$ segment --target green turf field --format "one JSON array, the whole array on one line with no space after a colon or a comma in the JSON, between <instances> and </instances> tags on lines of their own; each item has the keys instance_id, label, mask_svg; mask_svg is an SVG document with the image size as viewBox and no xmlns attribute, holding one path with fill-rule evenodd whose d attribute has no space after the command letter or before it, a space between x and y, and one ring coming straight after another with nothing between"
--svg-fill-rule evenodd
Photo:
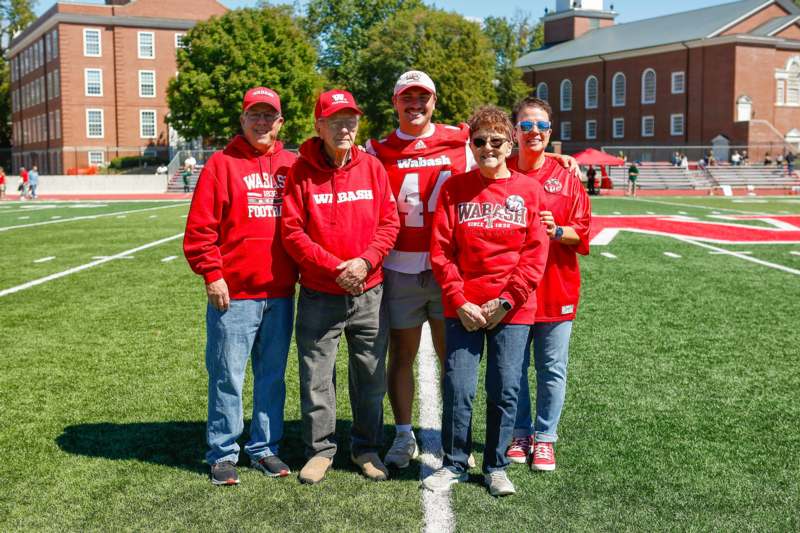
<instances>
[{"instance_id":1,"label":"green turf field","mask_svg":"<svg viewBox=\"0 0 800 533\"><path fill-rule=\"evenodd\" d=\"M0 203L0 446L9 459L0 470L0 530L385 531L421 531L425 523L416 464L385 483L368 483L349 463L347 389L339 388L340 453L327 480L315 487L300 485L294 476L276 481L242 467L240 487L212 488L203 463L206 384L204 361L204 290L183 259L180 238L189 204L185 202ZM456 531L799 531L800 523L800 275L666 237L621 232L609 245L592 247L592 255L583 259L583 299L573 335L568 393L557 446L558 470L534 476L521 464L509 471L519 494L499 501L489 496L474 470L471 482L454 487L452 505ZM652 197L592 199L596 215L683 215L713 222L715 214L800 214L798 197L752 199ZM282 455L295 471L302 466L296 356L293 346L287 373L286 435ZM800 272L799 244L713 245ZM484 403L479 390L475 419L476 451L483 451ZM386 446L393 436L391 412L386 401ZM339 365L339 383L346 383L346 365Z\"/></svg>"}]
</instances>

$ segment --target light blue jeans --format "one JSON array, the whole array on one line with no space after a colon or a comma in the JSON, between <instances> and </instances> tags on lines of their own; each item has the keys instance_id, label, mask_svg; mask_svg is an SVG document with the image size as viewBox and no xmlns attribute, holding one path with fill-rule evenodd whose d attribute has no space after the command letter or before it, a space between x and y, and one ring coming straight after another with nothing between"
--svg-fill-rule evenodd
<instances>
[{"instance_id":1,"label":"light blue jeans","mask_svg":"<svg viewBox=\"0 0 800 533\"><path fill-rule=\"evenodd\" d=\"M283 432L283 417L285 398L285 383L284 379L291 336L294 310L293 297L283 298L231 300L228 311L221 312L209 304L206 317L207 333L206 363L209 379L208 385L207 464L214 464L221 461L238 461L240 448L237 441L244 429L242 398L242 390L248 358L252 357L253 377L253 409L249 440L245 447L246 452L254 461L269 455L276 455Z\"/></svg>"},{"instance_id":2,"label":"light blue jeans","mask_svg":"<svg viewBox=\"0 0 800 533\"><path fill-rule=\"evenodd\" d=\"M491 330L482 329L472 332L467 331L458 319L446 318L446 356L444 366L442 430L443 466L458 474L467 471L467 461L472 449L472 432L473 404L476 394L480 361L486 344L487 359L485 380L486 400L486 429L483 466L484 473L505 469L510 464L505 454L507 444L511 440L516 412L523 355L529 336L530 325L501 324Z\"/></svg>"},{"instance_id":3,"label":"light blue jeans","mask_svg":"<svg viewBox=\"0 0 800 533\"><path fill-rule=\"evenodd\" d=\"M557 429L564 402L566 390L569 343L573 321L536 323L531 329L530 337L525 351L522 372L514 433L514 437L534 435L537 442L557 442ZM528 381L528 371L530 364L530 345L533 344L537 386L536 391L536 420L534 426L532 419L530 393Z\"/></svg>"}]
</instances>

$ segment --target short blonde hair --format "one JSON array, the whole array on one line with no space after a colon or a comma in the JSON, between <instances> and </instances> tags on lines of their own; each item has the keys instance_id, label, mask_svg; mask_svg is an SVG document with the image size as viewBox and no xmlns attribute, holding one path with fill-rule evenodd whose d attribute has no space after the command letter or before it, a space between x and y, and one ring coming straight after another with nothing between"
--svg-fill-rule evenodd
<instances>
[{"instance_id":1,"label":"short blonde hair","mask_svg":"<svg viewBox=\"0 0 800 533\"><path fill-rule=\"evenodd\" d=\"M477 108L468 120L468 125L470 129L470 138L481 129L486 129L504 134L509 141L513 139L512 135L513 127L507 113L497 106L491 105L486 105Z\"/></svg>"}]
</instances>

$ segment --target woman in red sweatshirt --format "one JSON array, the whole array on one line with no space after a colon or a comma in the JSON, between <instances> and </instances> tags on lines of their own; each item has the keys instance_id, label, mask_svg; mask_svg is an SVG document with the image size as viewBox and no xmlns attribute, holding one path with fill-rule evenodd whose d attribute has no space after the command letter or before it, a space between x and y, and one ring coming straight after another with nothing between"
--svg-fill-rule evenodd
<instances>
[{"instance_id":1,"label":"woman in red sweatshirt","mask_svg":"<svg viewBox=\"0 0 800 533\"><path fill-rule=\"evenodd\" d=\"M484 343L488 344L486 377L487 413L483 470L490 493L496 496L513 494L516 490L504 472L509 463L505 455L505 448L512 434L524 350L536 310L534 291L543 273L547 255L547 238L540 220L541 187L523 175L508 169L505 162L513 147L512 126L505 112L493 106L478 108L470 119L470 145L478 165L477 169L450 178L442 188L433 226L431 261L436 278L442 287L446 330L446 355L443 380L444 398L442 425L443 467L423 481L423 486L432 491L446 490L450 485L467 479L467 460L472 448L471 433L472 405L477 386L478 371Z\"/></svg>"}]
</instances>

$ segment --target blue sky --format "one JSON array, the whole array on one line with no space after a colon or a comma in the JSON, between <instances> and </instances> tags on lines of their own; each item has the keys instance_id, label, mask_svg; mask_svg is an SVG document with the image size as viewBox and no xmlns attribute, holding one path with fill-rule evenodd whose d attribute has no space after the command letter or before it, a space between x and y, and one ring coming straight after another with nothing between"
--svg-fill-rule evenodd
<instances>
[{"instance_id":1,"label":"blue sky","mask_svg":"<svg viewBox=\"0 0 800 533\"><path fill-rule=\"evenodd\" d=\"M490 15L511 17L518 10L529 13L536 17L543 15L545 6L553 11L555 7L555 0L513 1L494 0L490 2L486 0L425 0L429 3L441 8L458 12L466 16L482 18ZM611 3L620 16L615 20L619 23L625 22L725 3L725 0L672 0L668 2L660 2L637 0L604 0L606 10ZM230 8L247 7L253 7L257 5L257 0L222 0L223 4ZM56 2L39 0L36 6L36 11L39 15ZM92 0L83 0L83 3L88 3ZM92 3L103 3L101 0Z\"/></svg>"}]
</instances>

